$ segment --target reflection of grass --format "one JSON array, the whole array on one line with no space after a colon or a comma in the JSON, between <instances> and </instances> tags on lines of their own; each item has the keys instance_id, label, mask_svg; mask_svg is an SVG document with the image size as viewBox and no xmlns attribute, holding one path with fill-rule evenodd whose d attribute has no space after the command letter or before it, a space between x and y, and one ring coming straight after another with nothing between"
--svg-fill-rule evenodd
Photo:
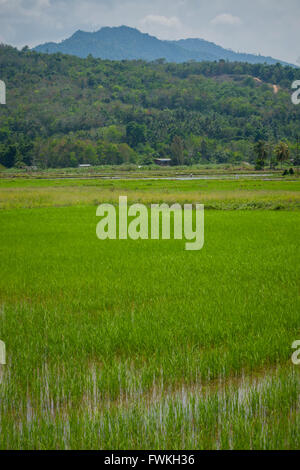
<instances>
[{"instance_id":1,"label":"reflection of grass","mask_svg":"<svg viewBox=\"0 0 300 470\"><path fill-rule=\"evenodd\" d=\"M0 392L1 448L239 448L299 448L299 371L294 365L286 366L292 354L291 344L300 334L298 285L300 264L298 245L300 227L299 212L243 211L205 213L205 245L202 251L195 253L184 252L184 241L99 241L96 237L95 206L1 210L0 215L0 244L1 266L0 291L0 338L6 342L8 366L2 366ZM243 373L250 377L261 370L257 385L237 378ZM55 194L67 195L66 187L61 190L47 188L52 198ZM263 381L263 369L270 378ZM275 373L276 366L284 368Z\"/></svg>"},{"instance_id":2,"label":"reflection of grass","mask_svg":"<svg viewBox=\"0 0 300 470\"><path fill-rule=\"evenodd\" d=\"M147 204L159 202L174 203L204 203L208 209L300 209L300 181L289 182L285 181L168 181L125 181L81 180L77 181L71 180L0 180L0 208L25 208L80 205L96 205L104 202L117 203L120 195L127 195L129 202L141 202Z\"/></svg>"}]
</instances>

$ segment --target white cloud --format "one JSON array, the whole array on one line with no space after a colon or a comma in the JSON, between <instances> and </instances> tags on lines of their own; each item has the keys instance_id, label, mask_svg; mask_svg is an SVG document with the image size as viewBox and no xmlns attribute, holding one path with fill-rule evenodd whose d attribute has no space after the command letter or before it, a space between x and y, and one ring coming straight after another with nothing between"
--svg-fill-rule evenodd
<instances>
[{"instance_id":1,"label":"white cloud","mask_svg":"<svg viewBox=\"0 0 300 470\"><path fill-rule=\"evenodd\" d=\"M211 20L211 24L216 25L237 25L242 24L242 19L237 16L235 16L229 13L224 13L216 16L216 17Z\"/></svg>"},{"instance_id":2,"label":"white cloud","mask_svg":"<svg viewBox=\"0 0 300 470\"><path fill-rule=\"evenodd\" d=\"M137 28L144 32L160 38L169 40L192 37L200 37L219 44L227 48L236 49L237 45L240 51L260 53L295 63L300 52L297 48L299 33L300 0L288 0L284 2L270 0L254 0L249 1L222 0L100 0L0 0L0 41L20 47L26 44L31 46L50 41L59 41L70 36L78 29L93 31L103 26L119 26L123 24ZM269 41L265 40L267 34Z\"/></svg>"},{"instance_id":3,"label":"white cloud","mask_svg":"<svg viewBox=\"0 0 300 470\"><path fill-rule=\"evenodd\" d=\"M175 16L169 17L156 15L152 15L150 14L145 17L141 20L141 24L146 25L159 25L169 27L179 27L182 25L181 24L180 20L176 17Z\"/></svg>"}]
</instances>

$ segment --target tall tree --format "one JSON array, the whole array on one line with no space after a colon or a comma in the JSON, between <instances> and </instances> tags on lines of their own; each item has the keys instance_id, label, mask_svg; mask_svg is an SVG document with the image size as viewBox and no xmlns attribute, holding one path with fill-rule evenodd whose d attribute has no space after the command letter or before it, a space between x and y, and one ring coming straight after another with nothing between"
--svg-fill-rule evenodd
<instances>
[{"instance_id":1,"label":"tall tree","mask_svg":"<svg viewBox=\"0 0 300 470\"><path fill-rule=\"evenodd\" d=\"M280 162L282 168L283 162L284 162L288 160L290 156L290 151L288 145L284 142L280 142L276 145L275 150L275 154L278 162Z\"/></svg>"},{"instance_id":2,"label":"tall tree","mask_svg":"<svg viewBox=\"0 0 300 470\"><path fill-rule=\"evenodd\" d=\"M146 141L146 128L144 124L140 124L136 122L131 122L127 125L126 130L126 138L127 142L130 147L135 148L140 144L144 144Z\"/></svg>"},{"instance_id":3,"label":"tall tree","mask_svg":"<svg viewBox=\"0 0 300 470\"><path fill-rule=\"evenodd\" d=\"M175 165L183 165L184 163L184 144L182 139L178 136L174 136L170 149L171 149L171 158Z\"/></svg>"},{"instance_id":4,"label":"tall tree","mask_svg":"<svg viewBox=\"0 0 300 470\"><path fill-rule=\"evenodd\" d=\"M263 169L265 165L265 162L267 158L268 154L266 142L260 140L255 144L254 149L254 151L257 157L256 162L256 169Z\"/></svg>"}]
</instances>

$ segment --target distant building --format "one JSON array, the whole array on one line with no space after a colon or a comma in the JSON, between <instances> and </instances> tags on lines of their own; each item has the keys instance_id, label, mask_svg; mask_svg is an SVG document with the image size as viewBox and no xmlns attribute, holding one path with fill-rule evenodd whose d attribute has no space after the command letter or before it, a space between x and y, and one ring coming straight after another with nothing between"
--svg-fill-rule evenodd
<instances>
[{"instance_id":1,"label":"distant building","mask_svg":"<svg viewBox=\"0 0 300 470\"><path fill-rule=\"evenodd\" d=\"M92 166L89 164L80 164L79 163L78 168L88 168Z\"/></svg>"},{"instance_id":2,"label":"distant building","mask_svg":"<svg viewBox=\"0 0 300 470\"><path fill-rule=\"evenodd\" d=\"M171 159L167 158L157 158L155 159L154 160L155 164L159 165L160 166L170 166L171 164Z\"/></svg>"}]
</instances>

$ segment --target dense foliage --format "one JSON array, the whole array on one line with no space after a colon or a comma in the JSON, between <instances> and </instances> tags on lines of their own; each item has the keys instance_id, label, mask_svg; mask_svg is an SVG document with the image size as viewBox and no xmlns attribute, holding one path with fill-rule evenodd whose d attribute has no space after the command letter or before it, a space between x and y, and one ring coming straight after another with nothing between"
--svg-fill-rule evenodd
<instances>
[{"instance_id":1,"label":"dense foliage","mask_svg":"<svg viewBox=\"0 0 300 470\"><path fill-rule=\"evenodd\" d=\"M30 165L38 165L44 167L63 167L76 166L81 163L100 164L116 164L129 163L150 164L157 158L171 158L173 164L224 163L254 162L258 157L258 142L263 142L266 150L261 152L264 158L259 157L260 164L284 154L283 143L287 144L291 157L297 162L297 139L300 121L300 106L293 105L290 98L292 81L300 78L299 69L278 64L269 66L260 64L217 62L190 62L182 64L165 63L161 60L150 63L142 61L112 61L96 59L91 56L85 59L59 54L44 54L31 51L26 48L20 51L8 46L0 46L0 78L7 84L7 104L0 107L0 163L6 167ZM274 83L280 88L277 94L274 90Z\"/></svg>"}]
</instances>

